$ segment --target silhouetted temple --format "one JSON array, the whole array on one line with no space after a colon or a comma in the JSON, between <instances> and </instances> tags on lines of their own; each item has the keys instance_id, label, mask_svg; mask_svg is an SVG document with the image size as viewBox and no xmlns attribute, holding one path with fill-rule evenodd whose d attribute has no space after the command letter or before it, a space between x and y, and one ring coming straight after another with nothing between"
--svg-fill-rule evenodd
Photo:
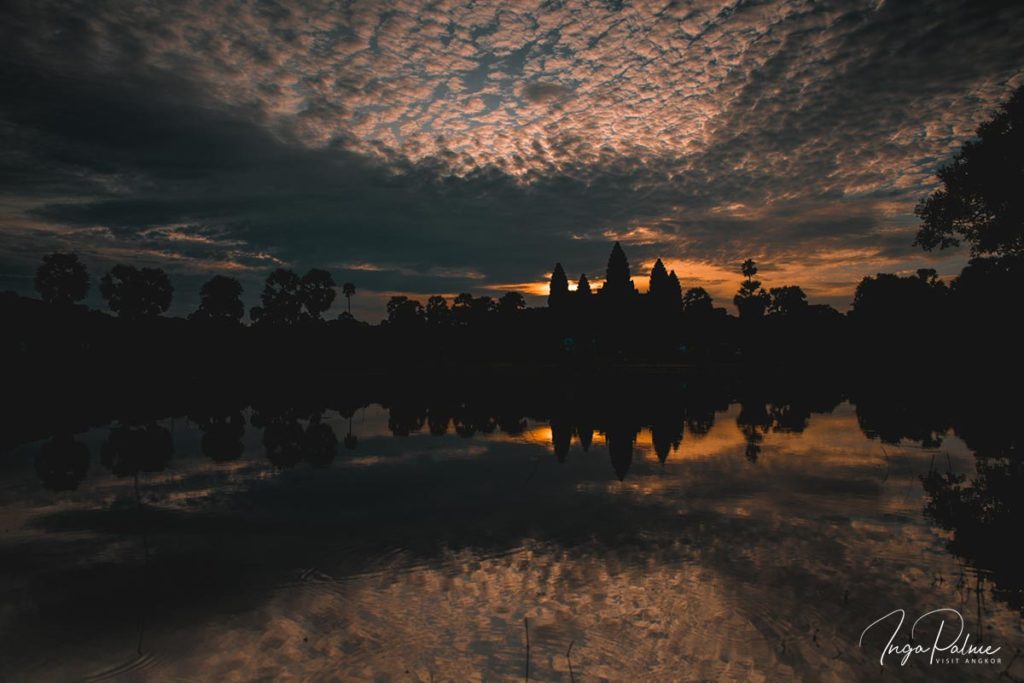
<instances>
[{"instance_id":1,"label":"silhouetted temple","mask_svg":"<svg viewBox=\"0 0 1024 683\"><path fill-rule=\"evenodd\" d=\"M548 299L549 307L556 309L573 305L590 296L596 296L602 301L610 304L627 305L648 299L651 307L661 313L670 315L679 311L683 303L683 295L680 283L675 271L667 271L661 259L657 259L650 274L649 289L646 294L639 292L631 278L631 268L621 244L616 241L611 250L606 267L604 283L595 295L585 273L580 275L575 292L571 292L565 271L561 263L556 263L552 271Z\"/></svg>"}]
</instances>

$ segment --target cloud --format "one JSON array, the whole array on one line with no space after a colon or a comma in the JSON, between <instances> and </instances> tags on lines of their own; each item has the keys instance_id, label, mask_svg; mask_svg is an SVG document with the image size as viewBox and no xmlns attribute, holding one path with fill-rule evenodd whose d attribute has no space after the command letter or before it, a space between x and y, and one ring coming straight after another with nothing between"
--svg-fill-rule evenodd
<instances>
[{"instance_id":1,"label":"cloud","mask_svg":"<svg viewBox=\"0 0 1024 683\"><path fill-rule=\"evenodd\" d=\"M196 278L228 268L255 272L281 262L296 267L350 263L388 264L386 270L351 273L379 291L452 291L453 283L478 290L518 283L532 292L557 259L571 271L601 274L610 236L623 238L636 265L659 256L725 273L747 256L800 281L829 301L842 304L861 275L929 261L945 273L955 273L963 255L922 254L912 249L914 202L934 186L933 173L1022 78L1019 35L1024 31L1024 8L947 0L918 4L770 0L762 3L560 3L531 7L521 3L442 1L429 5L400 0L377 4L183 2L175 7L101 2L69 7L57 2L9 2L2 11L4 101L0 105L0 223L4 284L24 291L33 264L46 249L75 247L100 268L133 255L165 263L175 276Z\"/></svg>"},{"instance_id":2,"label":"cloud","mask_svg":"<svg viewBox=\"0 0 1024 683\"><path fill-rule=\"evenodd\" d=\"M521 92L521 96L528 101L535 103L543 103L556 102L563 99L571 93L571 88L557 83L537 82L532 82L524 85Z\"/></svg>"}]
</instances>

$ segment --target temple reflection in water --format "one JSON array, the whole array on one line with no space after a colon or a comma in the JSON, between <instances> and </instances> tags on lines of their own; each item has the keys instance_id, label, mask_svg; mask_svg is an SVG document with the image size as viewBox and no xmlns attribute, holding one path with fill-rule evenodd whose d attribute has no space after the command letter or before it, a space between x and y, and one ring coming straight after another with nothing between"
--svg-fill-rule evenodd
<instances>
[{"instance_id":1,"label":"temple reflection in water","mask_svg":"<svg viewBox=\"0 0 1024 683\"><path fill-rule=\"evenodd\" d=\"M1020 460L1010 406L886 389L833 390L827 384L743 383L675 378L654 383L627 378L600 386L494 387L444 392L394 388L314 397L275 392L246 401L208 395L184 412L135 409L10 448L2 489L6 534L2 545L11 616L3 630L15 654L3 670L7 679L129 675L139 680L165 680L190 670L219 671L223 678L464 679L485 671L505 679L523 675L525 618L531 635L531 675L539 680L564 676L570 660L576 680L670 678L867 680L877 675L877 655L855 647L862 628L898 605L911 612L952 606L965 615L970 632L1012 650L1020 635L1022 572L1019 562L1000 550L1020 525ZM983 680L1001 672L981 667L904 670L910 680ZM56 631L77 634L52 660L50 641Z\"/></svg>"}]
</instances>

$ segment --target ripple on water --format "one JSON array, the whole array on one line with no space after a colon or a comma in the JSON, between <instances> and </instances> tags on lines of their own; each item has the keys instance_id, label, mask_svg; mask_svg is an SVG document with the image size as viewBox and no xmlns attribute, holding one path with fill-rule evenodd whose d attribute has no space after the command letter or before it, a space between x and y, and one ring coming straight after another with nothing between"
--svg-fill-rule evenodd
<instances>
[{"instance_id":1,"label":"ripple on water","mask_svg":"<svg viewBox=\"0 0 1024 683\"><path fill-rule=\"evenodd\" d=\"M799 634L765 610L752 613L736 606L726 587L697 568L663 559L652 566L608 561L597 549L567 549L534 545L488 556L451 552L442 563L418 563L392 555L382 562L387 571L328 580L310 572L306 580L279 587L266 606L244 623L229 629L211 629L209 652L243 654L245 672L268 672L303 680L478 680L483 671L491 681L522 678L526 662L524 618L529 620L531 679L544 680L568 677L567 649L572 642L572 671L578 680L650 680L653 673L679 680L777 680L791 678L792 666L778 651L779 641ZM188 663L195 670L218 671L217 654L209 654L207 659Z\"/></svg>"},{"instance_id":2,"label":"ripple on water","mask_svg":"<svg viewBox=\"0 0 1024 683\"><path fill-rule=\"evenodd\" d=\"M85 676L84 681L91 683L102 681L129 678L138 674L142 674L161 666L161 659L159 654L149 651L145 651L129 659L108 668L94 672Z\"/></svg>"}]
</instances>

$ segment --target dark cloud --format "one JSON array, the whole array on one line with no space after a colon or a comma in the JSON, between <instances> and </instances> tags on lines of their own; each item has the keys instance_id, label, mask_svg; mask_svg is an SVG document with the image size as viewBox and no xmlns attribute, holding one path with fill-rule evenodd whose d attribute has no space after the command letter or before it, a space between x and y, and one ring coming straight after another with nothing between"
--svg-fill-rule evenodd
<instances>
[{"instance_id":1,"label":"dark cloud","mask_svg":"<svg viewBox=\"0 0 1024 683\"><path fill-rule=\"evenodd\" d=\"M557 83L534 82L523 85L522 94L523 98L529 101L537 103L550 102L555 102L567 96L571 93L571 88Z\"/></svg>"},{"instance_id":2,"label":"dark cloud","mask_svg":"<svg viewBox=\"0 0 1024 683\"><path fill-rule=\"evenodd\" d=\"M325 266L369 292L450 292L538 282L558 259L572 272L601 273L610 238L621 237L638 268L659 254L675 261L682 274L724 296L736 265L747 254L763 260L767 277L799 279L820 300L843 302L862 273L906 269L928 260L953 273L961 256L919 254L912 249L913 203L933 185L932 173L1020 79L1024 8L942 0L928 4L778 1L721 10L712 4L650 9L625 3L590 8L572 3L536 11L513 6L451 2L424 9L400 1L379 7L345 4L328 12L303 2L243 5L185 2L175 9L120 3L11 3L3 9L0 120L0 228L5 234L0 285L25 290L33 264L47 249L76 248L100 269L119 259L159 262L190 284L213 272L232 269L258 290L258 276L276 265ZM559 106L518 108L522 101Z\"/></svg>"}]
</instances>

